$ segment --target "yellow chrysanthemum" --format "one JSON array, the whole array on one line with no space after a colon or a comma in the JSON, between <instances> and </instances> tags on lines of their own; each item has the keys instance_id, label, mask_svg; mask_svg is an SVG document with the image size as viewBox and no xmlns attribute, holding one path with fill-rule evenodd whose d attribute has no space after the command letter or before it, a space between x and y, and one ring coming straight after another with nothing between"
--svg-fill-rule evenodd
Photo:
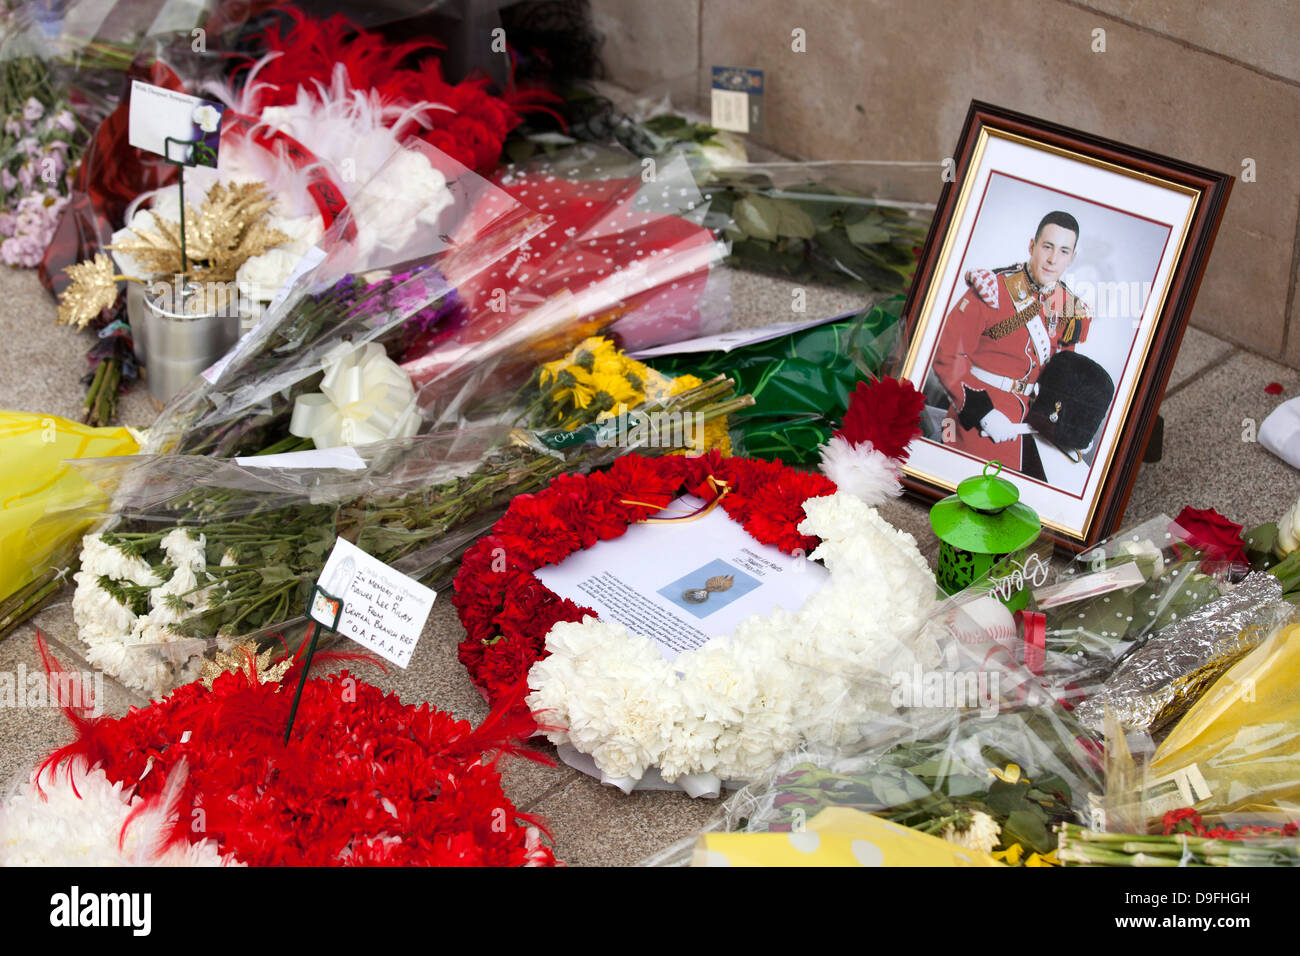
<instances>
[{"instance_id":1,"label":"yellow chrysanthemum","mask_svg":"<svg viewBox=\"0 0 1300 956\"><path fill-rule=\"evenodd\" d=\"M553 404L563 410L567 406L580 410L585 409L589 406L597 393L598 389L590 373L576 365L571 365L558 371L554 379Z\"/></svg>"},{"instance_id":2,"label":"yellow chrysanthemum","mask_svg":"<svg viewBox=\"0 0 1300 956\"><path fill-rule=\"evenodd\" d=\"M593 374L593 379L599 389L609 395L614 404L623 403L634 407L646 402L647 395L634 384L621 369L611 373L598 371Z\"/></svg>"}]
</instances>

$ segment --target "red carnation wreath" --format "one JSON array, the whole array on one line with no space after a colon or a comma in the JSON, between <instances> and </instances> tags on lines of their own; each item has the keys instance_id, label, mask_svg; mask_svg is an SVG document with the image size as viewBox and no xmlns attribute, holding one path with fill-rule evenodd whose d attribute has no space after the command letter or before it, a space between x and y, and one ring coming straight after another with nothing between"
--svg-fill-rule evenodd
<instances>
[{"instance_id":1,"label":"red carnation wreath","mask_svg":"<svg viewBox=\"0 0 1300 956\"><path fill-rule=\"evenodd\" d=\"M214 678L210 691L198 682L183 686L165 698L118 718L91 718L69 705L63 708L78 732L75 741L52 754L42 765L37 786L58 786L65 772L76 789L73 767L100 767L110 783L122 785L135 803L118 842L141 815L165 803L174 819L156 849L211 840L223 857L248 865L329 866L333 865L504 866L556 865L551 850L540 841L540 821L517 810L502 790L500 773L489 753L543 759L517 742L534 728L507 705L496 709L478 728L427 705L412 706L345 672L306 681L288 745L282 740L301 663L290 669L281 682L259 680L252 660L247 671L229 671ZM61 669L40 643L48 672L58 674Z\"/></svg>"},{"instance_id":2,"label":"red carnation wreath","mask_svg":"<svg viewBox=\"0 0 1300 956\"><path fill-rule=\"evenodd\" d=\"M788 554L812 552L820 540L798 532L806 500L835 493L837 485L824 475L796 470L777 461L724 457L716 452L697 458L674 456L650 458L632 453L618 459L608 470L585 475L561 475L539 493L517 496L493 529L467 552L454 583L453 601L467 634L458 653L474 684L493 705L518 693L534 663L545 656L546 635L557 621L577 622L596 613L552 592L532 572L603 541L616 538L687 492L710 503L720 496L719 506L758 542L774 546Z\"/></svg>"}]
</instances>

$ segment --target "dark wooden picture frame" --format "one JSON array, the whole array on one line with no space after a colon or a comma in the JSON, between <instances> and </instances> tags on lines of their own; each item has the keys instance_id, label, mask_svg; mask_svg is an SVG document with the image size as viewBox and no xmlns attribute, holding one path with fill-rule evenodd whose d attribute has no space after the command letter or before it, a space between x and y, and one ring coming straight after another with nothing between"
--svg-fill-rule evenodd
<instances>
[{"instance_id":1,"label":"dark wooden picture frame","mask_svg":"<svg viewBox=\"0 0 1300 956\"><path fill-rule=\"evenodd\" d=\"M1124 401L1115 432L1106 424L1098 435L1110 435L1107 454L1095 493L1088 499L1075 495L1089 510L1081 526L1067 527L1044 520L1044 534L1068 551L1080 552L1118 529L1150 437L1158 411L1232 185L1233 177L974 100L964 123L954 161L954 175L945 182L903 311L908 346L899 377L924 377L930 369L920 346L927 325L936 321L936 308L946 301L938 286L945 273L960 266L951 232L969 221L967 242L984 210L977 205L972 219L965 214L973 198L974 180L965 188L969 176L977 177L990 137L1096 167L1108 175L1122 174L1194 200L1172 259L1161 258L1160 272L1167 271L1158 305L1153 295L1144 300L1143 308L1158 309L1130 389L1113 397L1112 408ZM966 474L939 476L910 467L905 468L904 485L913 495L932 500L948 495L960 479L980 470L971 467ZM938 329L929 334L937 336L945 319L940 313ZM941 443L929 438L929 445L943 449Z\"/></svg>"}]
</instances>

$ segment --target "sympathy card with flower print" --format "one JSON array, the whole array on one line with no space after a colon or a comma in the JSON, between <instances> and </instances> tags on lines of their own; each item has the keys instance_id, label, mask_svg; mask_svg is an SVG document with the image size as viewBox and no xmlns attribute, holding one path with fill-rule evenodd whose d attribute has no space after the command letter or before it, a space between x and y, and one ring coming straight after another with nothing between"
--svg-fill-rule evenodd
<instances>
[{"instance_id":1,"label":"sympathy card with flower print","mask_svg":"<svg viewBox=\"0 0 1300 956\"><path fill-rule=\"evenodd\" d=\"M631 632L654 640L665 659L671 661L684 651L698 648L713 637L730 636L741 622L754 615L768 616L779 607L794 614L830 577L822 565L802 555L788 555L774 547L757 542L719 507L699 517L673 521L658 520L632 525L623 536L575 553L557 565L542 567L533 573L554 593L595 610L602 620L618 622ZM659 519L689 517L706 505L701 499L684 495L653 517Z\"/></svg>"},{"instance_id":2,"label":"sympathy card with flower print","mask_svg":"<svg viewBox=\"0 0 1300 956\"><path fill-rule=\"evenodd\" d=\"M161 155L174 162L217 168L221 124L225 108L223 104L138 81L132 81L128 123L128 139L131 146Z\"/></svg>"}]
</instances>

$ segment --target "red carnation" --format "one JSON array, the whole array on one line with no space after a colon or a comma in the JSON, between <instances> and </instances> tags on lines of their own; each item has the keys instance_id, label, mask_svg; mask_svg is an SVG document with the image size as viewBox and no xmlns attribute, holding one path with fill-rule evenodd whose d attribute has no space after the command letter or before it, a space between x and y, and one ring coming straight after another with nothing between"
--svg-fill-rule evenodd
<instances>
[{"instance_id":1,"label":"red carnation","mask_svg":"<svg viewBox=\"0 0 1300 956\"><path fill-rule=\"evenodd\" d=\"M920 420L925 404L923 395L917 391L910 381L887 377L859 382L850 400L842 428L834 433L855 446L869 441L874 448L895 461L905 461L909 442L921 435Z\"/></svg>"},{"instance_id":2,"label":"red carnation","mask_svg":"<svg viewBox=\"0 0 1300 956\"><path fill-rule=\"evenodd\" d=\"M798 471L773 461L724 457L714 452L697 458L675 456L649 458L634 454L621 456L603 473L559 476L537 494L517 496L489 535L468 550L454 584L453 603L467 632L458 655L475 685L494 704L525 680L533 663L545 656L545 634L559 621L577 621L596 612L552 593L532 572L602 540L621 536L630 524L641 520L688 491L711 499L710 475L728 488L720 506L756 540L788 552L810 553L820 542L814 537L800 534L796 527L805 517L803 501L835 492L835 483L823 475ZM520 719L529 717L520 701Z\"/></svg>"},{"instance_id":3,"label":"red carnation","mask_svg":"<svg viewBox=\"0 0 1300 956\"><path fill-rule=\"evenodd\" d=\"M1175 520L1175 524L1185 533L1181 536L1191 545L1204 552L1208 561L1219 562L1228 562L1245 565L1250 564L1242 536L1243 526L1230 521L1213 509L1196 509L1185 506Z\"/></svg>"},{"instance_id":4,"label":"red carnation","mask_svg":"<svg viewBox=\"0 0 1300 956\"><path fill-rule=\"evenodd\" d=\"M278 683L262 683L236 671L217 676L210 690L190 683L163 699L119 717L88 718L67 710L78 732L75 741L47 758L43 772L75 758L101 767L108 778L153 805L172 782L180 785L168 843L211 839L221 852L249 865L499 865L553 864L553 856L528 829L539 821L516 809L502 790L496 755L509 754L544 760L521 742L532 724L513 716L509 701L476 728L426 704L412 706L345 672L306 681L289 744L282 737L293 695ZM201 811L204 826L196 833L190 826ZM285 676L286 686L295 686L296 670ZM58 668L41 646L51 672Z\"/></svg>"}]
</instances>

